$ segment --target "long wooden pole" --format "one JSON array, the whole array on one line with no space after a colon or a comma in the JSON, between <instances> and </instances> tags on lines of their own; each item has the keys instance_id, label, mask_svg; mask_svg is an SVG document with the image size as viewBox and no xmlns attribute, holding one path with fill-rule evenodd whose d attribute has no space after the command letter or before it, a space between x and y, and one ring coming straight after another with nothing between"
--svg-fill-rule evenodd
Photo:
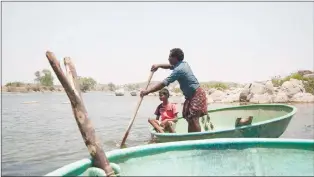
<instances>
[{"instance_id":1,"label":"long wooden pole","mask_svg":"<svg viewBox=\"0 0 314 177\"><path fill-rule=\"evenodd\" d=\"M82 99L81 93L79 88L79 84L77 81L77 75L76 70L74 65L68 57L64 58L64 63L66 70L66 77L63 72L58 61L53 53L47 50L46 55L50 64L56 75L63 87L71 103L72 110L78 126L84 141L93 160L93 166L104 170L107 176L115 176L114 172L110 165L109 161L106 156L104 152L101 144L99 140L95 134L95 130L89 118L88 120L88 115Z\"/></svg>"},{"instance_id":2,"label":"long wooden pole","mask_svg":"<svg viewBox=\"0 0 314 177\"><path fill-rule=\"evenodd\" d=\"M138 112L138 111L143 99L143 97L141 97L136 107L136 110L133 116L133 117L130 122L127 129L125 134L124 135L122 142L120 146L121 149L124 145L128 135L131 128L131 126L132 126ZM149 76L147 84L145 89L147 89L149 85L152 78L154 72L151 72Z\"/></svg>"}]
</instances>

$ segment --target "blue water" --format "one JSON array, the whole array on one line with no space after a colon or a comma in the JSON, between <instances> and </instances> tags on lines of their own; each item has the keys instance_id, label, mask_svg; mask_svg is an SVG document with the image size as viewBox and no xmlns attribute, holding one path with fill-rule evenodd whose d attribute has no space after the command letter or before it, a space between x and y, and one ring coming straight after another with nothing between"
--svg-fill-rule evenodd
<instances>
[{"instance_id":1,"label":"blue water","mask_svg":"<svg viewBox=\"0 0 314 177\"><path fill-rule=\"evenodd\" d=\"M64 93L31 93L27 94L2 94L2 175L43 175L65 165L84 158L90 157L74 119L70 104L63 104L69 101L67 97ZM83 94L84 101L90 118L103 145L105 151L117 149L116 144L121 141L124 133L135 110L139 98L130 96L116 97L103 92L95 92ZM147 119L152 117L157 105L160 103L158 97L153 97L147 96L143 101L137 117L133 125L127 140L127 146L134 146L147 144L151 137L149 133ZM299 138L314 139L314 133L313 128L314 104L298 104L298 112L291 121L286 131L282 136L285 138ZM229 105L226 104L215 104L208 107L215 108ZM171 97L174 102L181 102L181 98ZM38 103L30 104L21 104L28 101L38 101ZM179 112L182 108L179 104Z\"/></svg>"}]
</instances>

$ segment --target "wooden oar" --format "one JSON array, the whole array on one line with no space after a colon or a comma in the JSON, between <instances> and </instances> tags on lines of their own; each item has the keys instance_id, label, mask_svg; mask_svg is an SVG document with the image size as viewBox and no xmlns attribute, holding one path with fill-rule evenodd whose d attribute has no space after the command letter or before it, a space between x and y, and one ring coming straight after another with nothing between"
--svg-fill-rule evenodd
<instances>
[{"instance_id":1,"label":"wooden oar","mask_svg":"<svg viewBox=\"0 0 314 177\"><path fill-rule=\"evenodd\" d=\"M141 97L136 107L136 110L133 116L133 117L130 122L127 129L122 141L121 146L120 144L120 148L122 148L124 146L125 142L130 130L133 123L135 119L138 112L140 106L143 99L143 97ZM148 79L147 85L145 89L147 89L149 85L152 78L154 72L151 72Z\"/></svg>"}]
</instances>

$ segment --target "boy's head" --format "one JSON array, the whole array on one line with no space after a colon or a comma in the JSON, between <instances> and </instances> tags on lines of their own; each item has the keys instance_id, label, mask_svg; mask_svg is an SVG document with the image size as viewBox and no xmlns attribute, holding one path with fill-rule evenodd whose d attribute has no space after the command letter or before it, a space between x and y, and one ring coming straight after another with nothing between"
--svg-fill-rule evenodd
<instances>
[{"instance_id":1,"label":"boy's head","mask_svg":"<svg viewBox=\"0 0 314 177\"><path fill-rule=\"evenodd\" d=\"M168 99L170 95L168 90L165 88L164 88L160 90L159 93L159 97L160 101L164 101Z\"/></svg>"},{"instance_id":2,"label":"boy's head","mask_svg":"<svg viewBox=\"0 0 314 177\"><path fill-rule=\"evenodd\" d=\"M184 59L184 55L183 51L179 48L174 48L170 50L169 59L168 59L170 64L173 65L174 65L183 60Z\"/></svg>"}]
</instances>

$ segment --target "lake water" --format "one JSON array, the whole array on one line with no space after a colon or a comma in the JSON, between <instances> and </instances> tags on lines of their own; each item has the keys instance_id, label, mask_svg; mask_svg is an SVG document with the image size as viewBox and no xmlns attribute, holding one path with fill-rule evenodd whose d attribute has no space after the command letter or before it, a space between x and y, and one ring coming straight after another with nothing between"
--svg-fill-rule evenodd
<instances>
[{"instance_id":1,"label":"lake water","mask_svg":"<svg viewBox=\"0 0 314 177\"><path fill-rule=\"evenodd\" d=\"M90 156L84 143L74 118L70 104L65 103L69 101L65 93L40 93L18 94L8 94L4 93L2 99L2 175L43 175L65 165ZM120 97L113 96L103 92L90 92L82 95L90 118L102 143L105 151L108 151L119 148L115 145L121 141L128 125L134 113L139 97L126 96ZM157 97L146 96L143 101L130 133L127 139L127 146L135 146L149 143L151 137L149 132L147 118L152 117L157 105L161 103ZM314 125L313 121L314 113L314 104L296 104L298 111L291 121L282 138L295 138L314 139ZM229 106L228 104L211 104L208 108L215 108ZM177 96L170 99L175 102L180 102L183 100ZM39 103L29 104L22 104L22 102L37 101ZM182 108L179 103L178 108L181 112Z\"/></svg>"}]
</instances>

